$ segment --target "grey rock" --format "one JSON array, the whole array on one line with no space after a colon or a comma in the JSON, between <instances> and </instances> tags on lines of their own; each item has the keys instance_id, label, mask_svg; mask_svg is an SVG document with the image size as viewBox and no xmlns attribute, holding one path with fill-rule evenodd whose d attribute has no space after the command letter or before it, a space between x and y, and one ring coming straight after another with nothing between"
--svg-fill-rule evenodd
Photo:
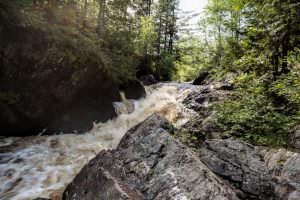
<instances>
[{"instance_id":1,"label":"grey rock","mask_svg":"<svg viewBox=\"0 0 300 200\"><path fill-rule=\"evenodd\" d=\"M180 199L215 200L239 200L234 191L208 169L192 151L172 137L170 133L173 129L171 124L165 119L155 114L144 121L127 132L116 149L114 150L100 152L94 159L90 161L67 187L63 196L63 200L69 200L102 199L104 194L111 198L124 199Z\"/></svg>"},{"instance_id":2,"label":"grey rock","mask_svg":"<svg viewBox=\"0 0 300 200\"><path fill-rule=\"evenodd\" d=\"M300 199L300 155L298 154L294 154L296 155L291 156L285 163L282 171L280 179L279 178L278 184L276 188L276 195L280 200L289 199L289 200L296 199Z\"/></svg>"},{"instance_id":3,"label":"grey rock","mask_svg":"<svg viewBox=\"0 0 300 200\"><path fill-rule=\"evenodd\" d=\"M154 75L150 74L151 75L147 75L140 77L141 82L142 80L143 85L147 86L152 85L157 83L159 82L155 79Z\"/></svg>"},{"instance_id":4,"label":"grey rock","mask_svg":"<svg viewBox=\"0 0 300 200\"><path fill-rule=\"evenodd\" d=\"M216 82L215 84L199 86L196 88L192 88L192 91L183 101L184 106L196 112L199 116L198 118L194 118L189 121L185 126L185 128L190 129L196 129L198 130L207 136L213 138L220 138L217 134L218 132L216 125L214 122L214 114L213 107L214 103L224 101L230 93L230 91L217 90Z\"/></svg>"},{"instance_id":5,"label":"grey rock","mask_svg":"<svg viewBox=\"0 0 300 200\"><path fill-rule=\"evenodd\" d=\"M257 152L263 155L266 164L277 184L276 185L275 193L276 197L275 199L280 200L291 200L300 199L300 157L299 153L293 152L283 148L278 149L262 149Z\"/></svg>"},{"instance_id":6,"label":"grey rock","mask_svg":"<svg viewBox=\"0 0 300 200\"><path fill-rule=\"evenodd\" d=\"M230 181L240 189L244 194L240 195L245 199L260 199L262 200L273 199L274 189L274 181L273 181L270 173L261 158L256 154L255 155L254 147L248 144L230 139L225 140L207 140L203 146L201 153L201 159L207 166L212 171Z\"/></svg>"},{"instance_id":7,"label":"grey rock","mask_svg":"<svg viewBox=\"0 0 300 200\"><path fill-rule=\"evenodd\" d=\"M300 151L300 126L297 126L295 132L290 136L289 141L289 146L293 148L298 151Z\"/></svg>"},{"instance_id":8,"label":"grey rock","mask_svg":"<svg viewBox=\"0 0 300 200\"><path fill-rule=\"evenodd\" d=\"M296 154L296 153L289 151L283 148L279 148L281 149L274 149L266 150L266 152L260 152L264 158L266 165L271 173L273 178L278 182L281 179L282 171L286 161L291 157Z\"/></svg>"},{"instance_id":9,"label":"grey rock","mask_svg":"<svg viewBox=\"0 0 300 200\"><path fill-rule=\"evenodd\" d=\"M120 89L125 92L125 97L128 99L139 99L146 96L146 92L145 89L140 81L136 80L130 80L120 85Z\"/></svg>"},{"instance_id":10,"label":"grey rock","mask_svg":"<svg viewBox=\"0 0 300 200\"><path fill-rule=\"evenodd\" d=\"M208 72L202 72L202 74L201 72L195 80L194 80L192 84L195 85L202 85L207 78L208 78L209 74Z\"/></svg>"},{"instance_id":11,"label":"grey rock","mask_svg":"<svg viewBox=\"0 0 300 200\"><path fill-rule=\"evenodd\" d=\"M38 131L35 130L36 125L33 120L32 120L21 112L20 112L11 105L8 104L0 101L0 111L1 109L0 116L0 135L4 135L3 131L9 130L10 134L13 135L17 135L17 133L22 132L25 134L30 133L38 134Z\"/></svg>"},{"instance_id":12,"label":"grey rock","mask_svg":"<svg viewBox=\"0 0 300 200\"><path fill-rule=\"evenodd\" d=\"M218 89L223 90L227 90L231 91L235 89L233 84L231 83L226 82L222 84Z\"/></svg>"}]
</instances>

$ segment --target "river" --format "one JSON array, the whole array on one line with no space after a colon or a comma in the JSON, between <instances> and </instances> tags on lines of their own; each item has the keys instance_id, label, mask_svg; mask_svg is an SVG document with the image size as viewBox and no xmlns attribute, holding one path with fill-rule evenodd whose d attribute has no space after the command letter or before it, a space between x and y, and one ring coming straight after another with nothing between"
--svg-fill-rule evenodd
<instances>
[{"instance_id":1,"label":"river","mask_svg":"<svg viewBox=\"0 0 300 200\"><path fill-rule=\"evenodd\" d=\"M188 84L165 83L146 87L147 94L146 98L132 102L123 97L123 102L115 102L116 111L119 113L118 117L105 123L94 124L94 128L90 131L84 134L63 134L48 136L33 136L24 138L16 137L0 138L0 200L30 200L39 197L49 198L50 197L54 199L61 194L65 187L76 175L84 165L98 153L102 150L113 148L117 146L120 140L127 130L142 121L153 113L157 112L164 116L176 126L181 125L196 114L185 108L181 102L191 90L192 86ZM129 112L130 103L135 106L133 112Z\"/></svg>"}]
</instances>

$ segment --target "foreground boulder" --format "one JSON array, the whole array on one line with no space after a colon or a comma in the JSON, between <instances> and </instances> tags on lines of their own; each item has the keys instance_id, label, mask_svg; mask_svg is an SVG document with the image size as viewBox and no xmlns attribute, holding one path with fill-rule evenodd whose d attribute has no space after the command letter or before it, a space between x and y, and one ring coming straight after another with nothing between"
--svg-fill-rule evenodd
<instances>
[{"instance_id":1,"label":"foreground boulder","mask_svg":"<svg viewBox=\"0 0 300 200\"><path fill-rule=\"evenodd\" d=\"M230 181L237 189L241 190L239 194L242 199L255 199L266 200L274 198L274 186L275 184L266 166L262 160L255 152L254 147L248 144L230 139L225 140L209 140L205 141L205 144L202 149L202 155L201 159L207 166L212 171Z\"/></svg>"},{"instance_id":2,"label":"foreground boulder","mask_svg":"<svg viewBox=\"0 0 300 200\"><path fill-rule=\"evenodd\" d=\"M90 161L67 187L62 198L68 200L112 199L189 199L212 200L234 200L238 199L235 192L210 171L199 159L194 152L172 138L170 134L172 131L172 126L167 120L157 115L153 115L127 132L120 143L116 150L103 151Z\"/></svg>"}]
</instances>

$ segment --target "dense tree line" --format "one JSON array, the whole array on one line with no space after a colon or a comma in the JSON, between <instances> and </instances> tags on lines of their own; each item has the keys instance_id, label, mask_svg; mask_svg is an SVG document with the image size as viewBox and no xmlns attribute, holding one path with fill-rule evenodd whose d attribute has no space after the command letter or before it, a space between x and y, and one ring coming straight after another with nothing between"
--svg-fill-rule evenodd
<instances>
[{"instance_id":1,"label":"dense tree line","mask_svg":"<svg viewBox=\"0 0 300 200\"><path fill-rule=\"evenodd\" d=\"M112 66L111 73L122 79L134 76L138 73L139 77L148 73L155 74L159 80L170 80L173 63L175 49L174 44L177 38L177 29L176 25L178 5L178 0L162 0L158 1L148 0L34 0L10 1L6 0L0 3L3 4L0 11L4 16L3 21L6 21L7 16L14 15L18 15L19 25L26 26L31 26L49 32L53 32L55 40L66 42L67 40L75 42L90 42L88 49L95 49L95 54L102 58L107 66ZM79 49L85 52L82 45Z\"/></svg>"},{"instance_id":2,"label":"dense tree line","mask_svg":"<svg viewBox=\"0 0 300 200\"><path fill-rule=\"evenodd\" d=\"M216 122L222 133L242 137L254 143L277 145L286 144L287 138L294 125L299 122L300 100L300 78L299 74L300 50L299 40L300 36L300 2L295 0L286 1L278 0L268 0L264 1L254 0L210 0L205 10L205 17L199 21L200 37L190 36L179 42L181 49L189 49L188 53L195 52L198 56L189 57L181 50L181 59L177 64L177 73L176 78L183 80L190 80L202 71L209 71L215 79L229 79L236 85L236 89L231 99L217 106ZM192 63L195 68L190 68ZM196 40L198 45L194 45Z\"/></svg>"},{"instance_id":3,"label":"dense tree line","mask_svg":"<svg viewBox=\"0 0 300 200\"><path fill-rule=\"evenodd\" d=\"M91 64L104 68L108 75L121 82L129 78L140 77L147 74L153 74L161 81L174 79L184 81L189 81L195 78L200 72L209 72L213 79L224 79L232 81L236 88L231 99L217 106L216 124L224 134L237 135L251 141L263 144L268 143L279 145L285 144L288 134L299 120L300 90L299 70L300 62L300 2L293 0L286 1L280 0L209 0L204 15L199 22L197 34L179 35L179 0L37 0L1 0L0 5L0 36L7 35L7 31L18 30L24 27L42 31L51 42L50 49L45 50L44 57L39 58L40 62L50 62L55 65L65 64L80 67ZM42 56L28 47L26 56L38 55ZM9 54L9 48L0 49L1 56Z\"/></svg>"}]
</instances>

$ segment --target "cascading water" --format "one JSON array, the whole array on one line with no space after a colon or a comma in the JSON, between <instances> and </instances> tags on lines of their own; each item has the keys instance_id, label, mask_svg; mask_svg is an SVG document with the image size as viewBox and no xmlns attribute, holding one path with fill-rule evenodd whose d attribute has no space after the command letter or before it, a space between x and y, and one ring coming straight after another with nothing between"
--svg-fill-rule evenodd
<instances>
[{"instance_id":1,"label":"cascading water","mask_svg":"<svg viewBox=\"0 0 300 200\"><path fill-rule=\"evenodd\" d=\"M116 119L103 123L95 124L93 129L87 133L81 135L69 134L49 136L35 136L23 138L0 138L0 199L5 200L9 199L16 200L29 200L39 197L50 197L53 199L62 192L66 185L71 181L84 165L100 151L102 150L116 147L120 140L127 130L142 121L154 112L158 112L176 125L181 125L196 114L186 108L180 103L190 90L186 87L173 83L169 83L147 87L147 97L138 101L127 100L121 93L124 102L116 102L115 105L116 110L119 115Z\"/></svg>"},{"instance_id":2,"label":"cascading water","mask_svg":"<svg viewBox=\"0 0 300 200\"><path fill-rule=\"evenodd\" d=\"M126 99L124 92L120 92L120 97L121 95L122 102L114 102L114 104L115 110L118 115L118 116L122 114L131 114L134 110L134 102L135 101Z\"/></svg>"}]
</instances>

